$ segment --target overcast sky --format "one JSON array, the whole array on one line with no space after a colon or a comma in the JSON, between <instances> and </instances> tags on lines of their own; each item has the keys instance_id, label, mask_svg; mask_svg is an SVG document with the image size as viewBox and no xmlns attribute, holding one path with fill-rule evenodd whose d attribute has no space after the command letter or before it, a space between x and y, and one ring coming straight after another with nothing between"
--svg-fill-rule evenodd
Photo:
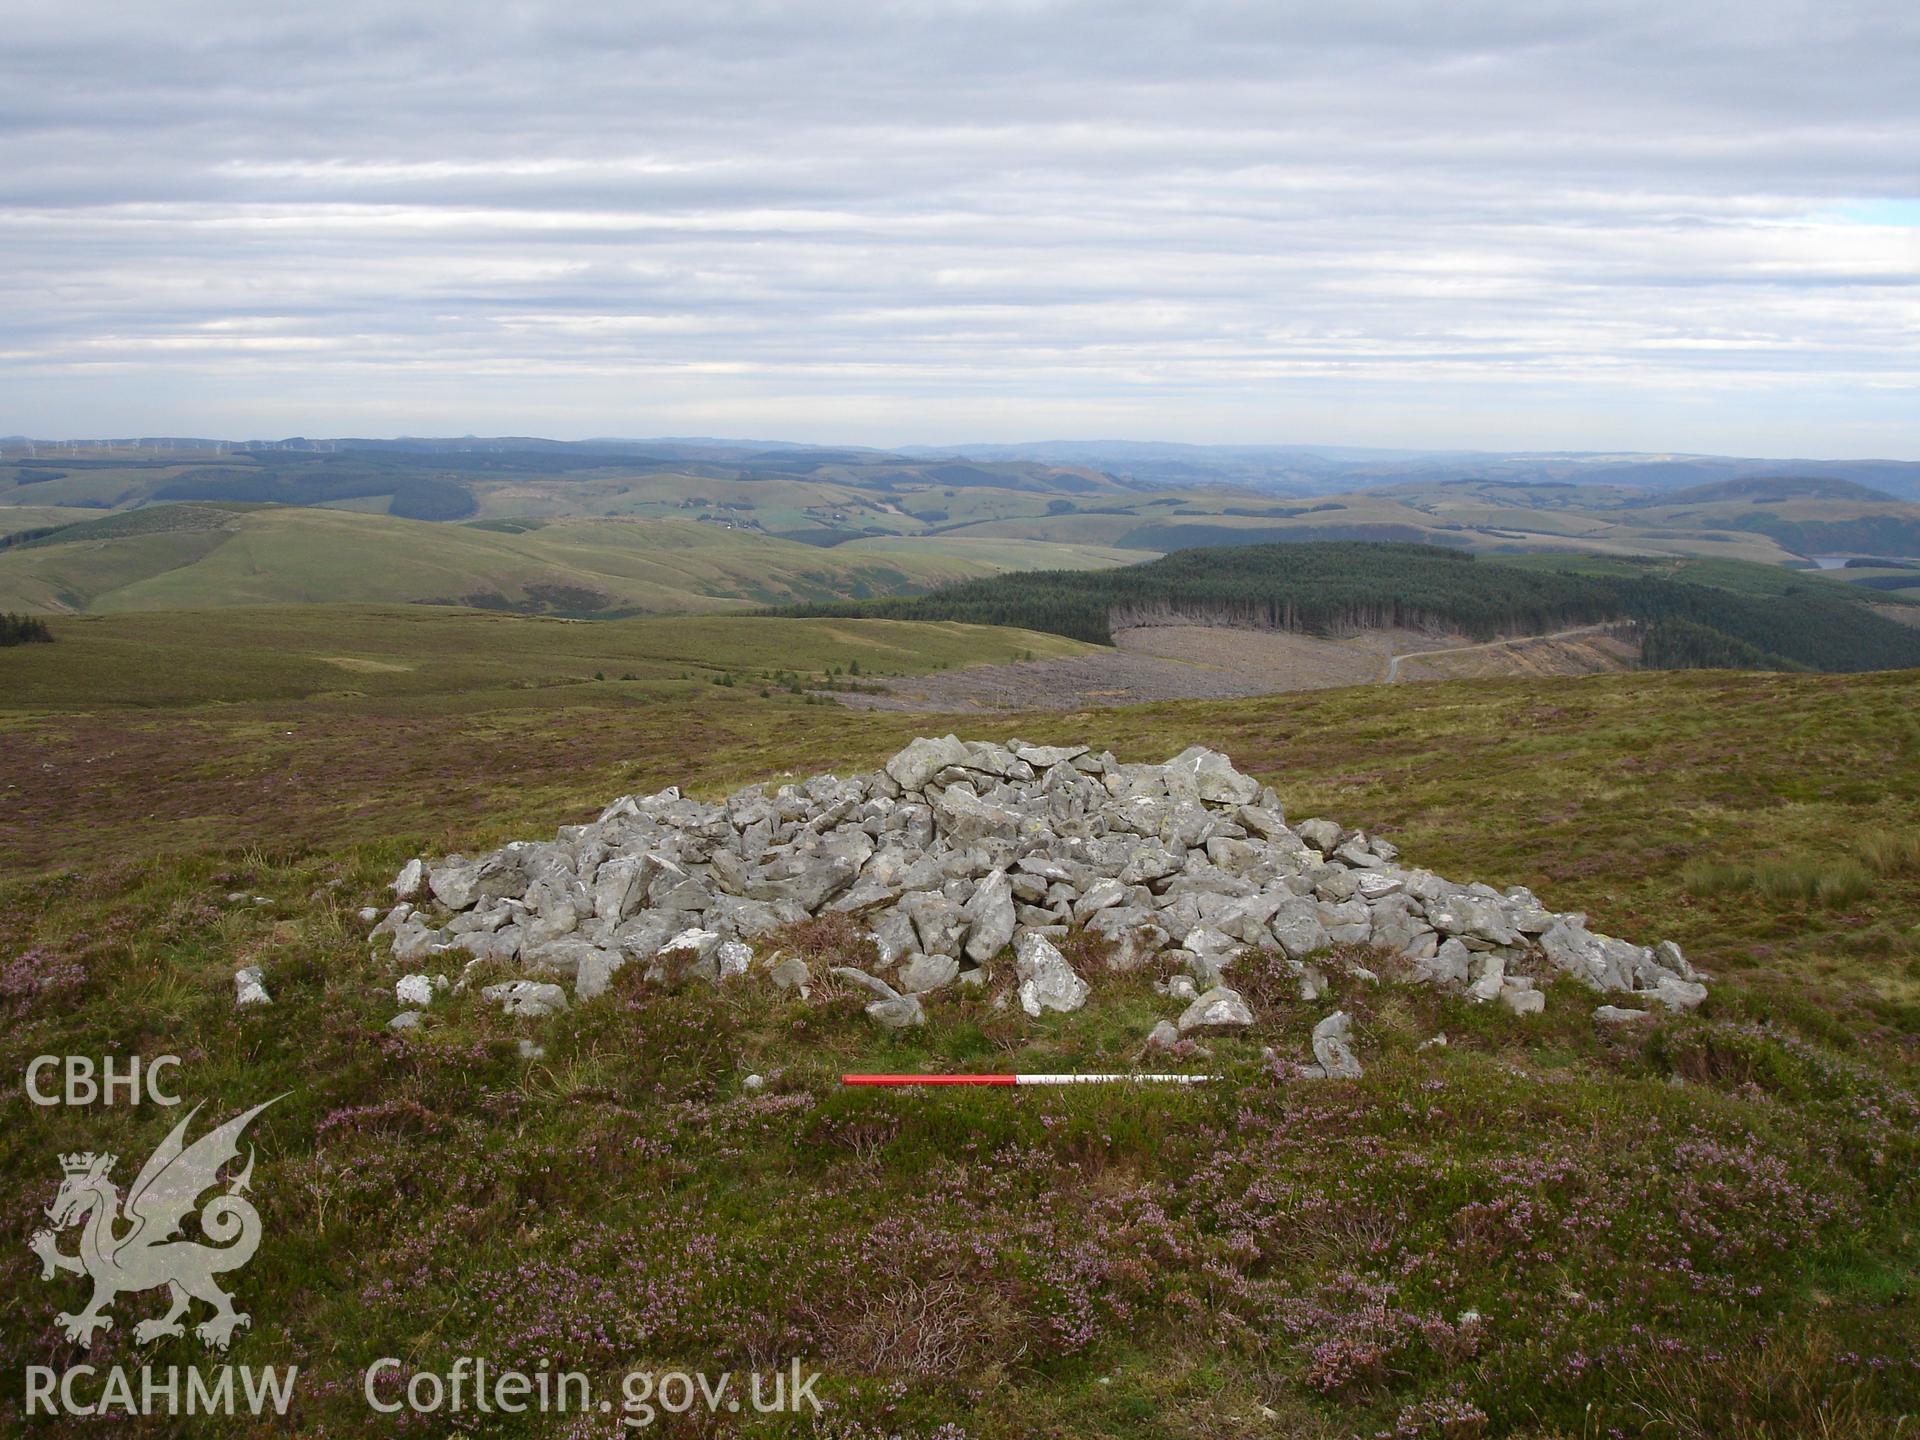
<instances>
[{"instance_id":1,"label":"overcast sky","mask_svg":"<svg viewBox=\"0 0 1920 1440\"><path fill-rule=\"evenodd\" d=\"M444 3L0 0L0 434L360 434L733 435L878 444L1071 437L1920 458L1920 7L1911 0L1690 0L1059 4Z\"/></svg>"}]
</instances>

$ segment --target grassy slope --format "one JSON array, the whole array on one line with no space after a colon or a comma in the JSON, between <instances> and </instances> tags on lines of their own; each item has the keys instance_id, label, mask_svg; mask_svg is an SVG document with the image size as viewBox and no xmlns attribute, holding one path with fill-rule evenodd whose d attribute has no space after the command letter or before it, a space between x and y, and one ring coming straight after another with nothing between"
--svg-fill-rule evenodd
<instances>
[{"instance_id":1,"label":"grassy slope","mask_svg":"<svg viewBox=\"0 0 1920 1440\"><path fill-rule=\"evenodd\" d=\"M1156 558L1156 552L1066 541L1045 542L964 535L936 535L850 541L834 549L836 554L847 557L868 557L876 560L918 562L936 556L988 566L1004 571L1058 567L1095 569L1137 564Z\"/></svg>"},{"instance_id":2,"label":"grassy slope","mask_svg":"<svg viewBox=\"0 0 1920 1440\"><path fill-rule=\"evenodd\" d=\"M185 1054L184 1089L225 1109L292 1088L259 1129L268 1242L240 1288L257 1324L234 1348L239 1362L303 1364L303 1432L365 1433L356 1367L389 1352L441 1367L462 1352L527 1364L541 1350L604 1376L636 1364L743 1365L798 1353L828 1372L846 1435L919 1432L947 1419L978 1435L1353 1435L1407 1425L1421 1434L1887 1436L1916 1408L1915 1040L1920 1028L1920 873L1890 837L1920 830L1920 673L1844 677L1695 674L1414 686L1027 718L999 729L1158 758L1203 739L1278 786L1291 814L1325 813L1381 831L1447 876L1525 883L1617 934L1676 937L1718 979L1709 1009L1631 1043L1596 1039L1583 995L1556 989L1546 1018L1525 1023L1416 992L1336 983L1360 1025L1367 1080L1331 1088L1263 1078L1258 1047L1302 1056L1315 1008L1250 975L1260 1026L1215 1050L1230 1083L1199 1093L872 1097L834 1089L841 1068L1127 1066L1159 1003L1141 978L1100 980L1088 1011L1033 1027L956 998L908 1040L877 1037L847 996L797 1007L758 990L660 995L629 985L552 1023L519 1028L458 999L418 1038L386 1036L394 965L368 956L353 918L406 856L548 833L622 791L680 781L711 795L751 778L871 765L929 721L760 699L752 686L613 681L524 688L476 658L414 691L450 655L536 655L589 626L452 614L341 635L340 652L417 669L355 676L367 696L244 699L222 653L273 643L272 615L187 620L258 628L210 631L176 692L232 701L129 711L89 679L99 635L168 617L58 623L54 655L0 652L0 679L30 664L76 689L6 716L0 927L8 1067L38 1052ZM0 1144L0 1205L19 1244L38 1223L55 1151L85 1146L144 1156L172 1118L147 1111L33 1112L14 1089ZM65 1363L46 1337L73 1288L29 1283L0 1321L0 1361ZM764 632L655 625L652 652L747 667ZM843 657L874 624L794 625L778 651ZM236 1017L231 970L263 963L274 1009ZM1855 865L1865 878L1801 900L1776 872L1832 876ZM98 1363L132 1359L129 1310ZM1445 1404L1476 1406L1485 1424L1445 1430ZM542 1063L516 1057L517 1033L547 1045ZM149 1359L193 1363L190 1345L165 1343ZM765 1097L742 1096L749 1070L773 1077ZM319 637L290 615L289 652Z\"/></svg>"},{"instance_id":3,"label":"grassy slope","mask_svg":"<svg viewBox=\"0 0 1920 1440\"><path fill-rule=\"evenodd\" d=\"M915 674L938 668L1077 654L1092 648L1055 635L965 624L794 622L748 617L641 619L593 622L425 607L262 607L227 610L58 618L58 644L0 651L0 674L10 706L19 710L101 706L142 708L223 705L252 699L470 703L476 694L498 699L556 686L592 686L596 675L641 683L627 694L683 693L689 680L781 670L820 677L856 663L870 675Z\"/></svg>"},{"instance_id":4,"label":"grassy slope","mask_svg":"<svg viewBox=\"0 0 1920 1440\"><path fill-rule=\"evenodd\" d=\"M82 508L50 505L0 505L0 536L33 529L74 523L96 517L99 512Z\"/></svg>"},{"instance_id":5,"label":"grassy slope","mask_svg":"<svg viewBox=\"0 0 1920 1440\"><path fill-rule=\"evenodd\" d=\"M558 521L519 534L331 510L188 506L135 512L124 523L182 517L176 528L34 545L0 553L0 607L111 612L242 605L456 601L485 592L519 605L545 585L586 592L604 603L556 606L668 612L727 609L794 598L886 594L997 572L1030 557L937 548L871 555L834 551L689 521ZM1101 553L1046 555L1049 564L1114 563ZM215 517L216 524L187 526L187 517Z\"/></svg>"},{"instance_id":6,"label":"grassy slope","mask_svg":"<svg viewBox=\"0 0 1920 1440\"><path fill-rule=\"evenodd\" d=\"M1767 536L1701 525L1647 523L1638 512L1583 511L1492 505L1471 494L1427 493L1406 496L1359 494L1286 502L1269 497L1205 493L1182 496L1180 505L1143 513L1138 501L1134 513L1055 516L1040 514L977 522L957 531L959 535L1053 541L1074 539L1110 545L1141 545L1162 550L1198 544L1244 544L1325 538L1393 538L1455 545L1498 554L1518 549L1615 555L1691 554L1772 564L1786 563L1792 555ZM1300 512L1281 516L1229 514L1229 508Z\"/></svg>"}]
</instances>

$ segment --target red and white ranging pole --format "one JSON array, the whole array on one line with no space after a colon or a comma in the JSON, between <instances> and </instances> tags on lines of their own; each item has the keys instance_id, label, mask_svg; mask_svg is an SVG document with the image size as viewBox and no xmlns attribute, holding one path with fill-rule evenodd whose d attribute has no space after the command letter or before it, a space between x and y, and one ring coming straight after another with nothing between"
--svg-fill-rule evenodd
<instances>
[{"instance_id":1,"label":"red and white ranging pole","mask_svg":"<svg viewBox=\"0 0 1920 1440\"><path fill-rule=\"evenodd\" d=\"M1148 1083L1193 1084L1209 1081L1216 1078L1208 1075L1161 1073L1019 1073L1009 1074L847 1074L842 1077L842 1085L874 1087L947 1086L1056 1086L1107 1083Z\"/></svg>"}]
</instances>

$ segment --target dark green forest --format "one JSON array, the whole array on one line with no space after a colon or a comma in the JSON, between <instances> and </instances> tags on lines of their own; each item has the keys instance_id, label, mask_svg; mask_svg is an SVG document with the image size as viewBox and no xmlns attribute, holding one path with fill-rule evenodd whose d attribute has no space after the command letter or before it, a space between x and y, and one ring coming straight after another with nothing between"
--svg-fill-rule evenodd
<instances>
[{"instance_id":1,"label":"dark green forest","mask_svg":"<svg viewBox=\"0 0 1920 1440\"><path fill-rule=\"evenodd\" d=\"M389 512L403 518L442 521L465 519L479 509L468 487L445 476L397 473L393 466L347 462L329 466L310 462L302 467L256 472L214 466L186 472L154 490L155 501L210 501L312 506L342 500L391 495Z\"/></svg>"},{"instance_id":2,"label":"dark green forest","mask_svg":"<svg viewBox=\"0 0 1920 1440\"><path fill-rule=\"evenodd\" d=\"M0 613L0 647L4 647L30 643L50 643L54 637L44 621L30 615L10 613Z\"/></svg>"},{"instance_id":3,"label":"dark green forest","mask_svg":"<svg viewBox=\"0 0 1920 1440\"><path fill-rule=\"evenodd\" d=\"M1451 631L1479 639L1543 633L1606 621L1637 625L1648 665L1655 668L1751 668L1859 671L1920 666L1920 631L1873 614L1858 596L1835 584L1801 583L1779 592L1746 591L1641 572L1597 574L1507 565L1450 549L1415 544L1342 542L1202 548L1175 552L1150 563L1108 570L1025 572L969 581L917 597L788 606L772 613L802 617L869 616L1018 626L1111 645L1113 629L1141 623L1217 623L1329 635L1388 626Z\"/></svg>"}]
</instances>

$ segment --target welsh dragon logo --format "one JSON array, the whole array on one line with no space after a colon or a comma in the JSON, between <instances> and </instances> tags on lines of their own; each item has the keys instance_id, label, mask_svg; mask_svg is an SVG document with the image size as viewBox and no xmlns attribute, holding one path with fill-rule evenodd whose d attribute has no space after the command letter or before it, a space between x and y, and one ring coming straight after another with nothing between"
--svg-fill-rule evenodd
<instances>
[{"instance_id":1,"label":"welsh dragon logo","mask_svg":"<svg viewBox=\"0 0 1920 1440\"><path fill-rule=\"evenodd\" d=\"M234 1310L232 1296L221 1289L215 1277L244 1267L257 1251L261 1233L260 1217L246 1196L254 1164L250 1147L245 1167L199 1211L199 1228L212 1245L177 1237L204 1192L220 1183L220 1170L238 1157L240 1137L250 1123L280 1096L233 1118L187 1146L182 1141L199 1105L178 1123L145 1164L124 1199L110 1178L117 1156L89 1152L60 1156L65 1178L46 1214L54 1228L37 1231L29 1247L41 1259L43 1281L60 1272L88 1275L95 1289L83 1312L58 1314L57 1321L68 1340L90 1346L95 1332L113 1328L109 1309L118 1294L167 1287L171 1303L165 1315L140 1322L133 1333L140 1343L185 1335L183 1320L195 1298L214 1308L214 1314L194 1329L202 1344L225 1351L236 1328L250 1326L250 1315ZM56 1249L56 1232L83 1224L77 1255Z\"/></svg>"}]
</instances>

